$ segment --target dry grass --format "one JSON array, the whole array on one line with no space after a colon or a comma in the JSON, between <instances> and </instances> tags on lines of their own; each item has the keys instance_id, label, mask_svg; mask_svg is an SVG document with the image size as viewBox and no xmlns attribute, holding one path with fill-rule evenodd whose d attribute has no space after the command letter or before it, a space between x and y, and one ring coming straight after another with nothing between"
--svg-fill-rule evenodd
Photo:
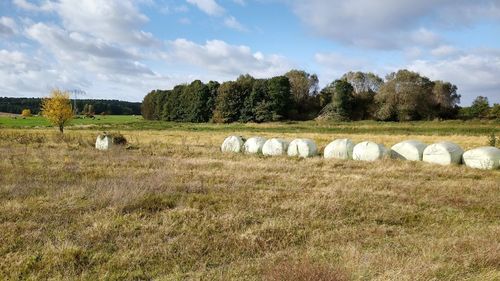
<instances>
[{"instance_id":1,"label":"dry grass","mask_svg":"<svg viewBox=\"0 0 500 281\"><path fill-rule=\"evenodd\" d=\"M168 280L500 280L500 171L478 171L459 166L442 167L421 163L387 160L375 163L348 161L328 161L318 158L304 160L221 154L218 148L226 133L149 131L129 131L124 134L135 149L100 152L91 148L97 131L71 131L63 140L45 130L2 130L0 136L0 279ZM485 144L487 138L475 136L420 136L346 135L357 141L368 139L391 145L401 140L413 138L428 142L444 139L454 141L466 148ZM340 135L297 133L278 134L286 138L303 136L316 139L321 146ZM244 136L254 135L241 131Z\"/></svg>"}]
</instances>

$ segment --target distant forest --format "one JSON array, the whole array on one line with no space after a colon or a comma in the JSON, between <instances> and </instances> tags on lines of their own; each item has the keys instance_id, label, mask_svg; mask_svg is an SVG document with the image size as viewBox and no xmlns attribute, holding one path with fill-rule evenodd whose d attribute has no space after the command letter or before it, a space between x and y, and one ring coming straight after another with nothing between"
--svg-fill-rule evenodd
<instances>
[{"instance_id":1,"label":"distant forest","mask_svg":"<svg viewBox=\"0 0 500 281\"><path fill-rule=\"evenodd\" d=\"M115 100L101 100L79 99L75 101L78 112L82 112L83 110L91 105L95 114L120 115L141 115L141 103L137 102L130 102ZM21 113L23 109L30 109L32 114L37 114L40 112L41 98L24 98L0 97L0 112L19 114ZM74 100L71 101L73 105Z\"/></svg>"}]
</instances>

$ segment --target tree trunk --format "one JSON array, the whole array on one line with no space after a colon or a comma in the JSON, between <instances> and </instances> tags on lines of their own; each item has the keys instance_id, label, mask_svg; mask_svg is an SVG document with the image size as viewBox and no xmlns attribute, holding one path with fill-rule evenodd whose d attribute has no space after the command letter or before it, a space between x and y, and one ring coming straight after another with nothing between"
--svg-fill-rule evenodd
<instances>
[{"instance_id":1,"label":"tree trunk","mask_svg":"<svg viewBox=\"0 0 500 281\"><path fill-rule=\"evenodd\" d=\"M59 130L61 134L63 134L64 126L65 125L59 125Z\"/></svg>"}]
</instances>

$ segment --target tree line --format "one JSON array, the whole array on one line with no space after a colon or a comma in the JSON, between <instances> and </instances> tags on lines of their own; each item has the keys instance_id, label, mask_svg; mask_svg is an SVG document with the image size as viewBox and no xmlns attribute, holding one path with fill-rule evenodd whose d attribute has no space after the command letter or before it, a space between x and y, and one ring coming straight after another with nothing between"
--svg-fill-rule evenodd
<instances>
[{"instance_id":1,"label":"tree line","mask_svg":"<svg viewBox=\"0 0 500 281\"><path fill-rule=\"evenodd\" d=\"M292 70L285 74L268 79L257 79L249 75L242 75L235 80L222 83L211 81L206 84L198 80L188 84L177 85L171 90L153 90L145 96L141 106L144 119L187 122L217 122L221 123L240 122L261 122L285 120L309 120L313 119L342 121L355 120L410 121L414 120L487 118L500 119L500 105L496 104L491 107L485 97L478 97L471 107L459 108L460 97L457 86L447 81L433 81L418 73L407 70L401 70L389 74L383 79L372 73L348 72L319 91L317 75L300 70Z\"/></svg>"},{"instance_id":2,"label":"tree line","mask_svg":"<svg viewBox=\"0 0 500 281\"><path fill-rule=\"evenodd\" d=\"M76 102L76 106L78 113L108 114L109 115L141 115L141 103L135 102L130 102L115 100L102 100L78 99ZM40 98L24 98L0 97L0 112L19 114L25 109L29 109L32 114L40 114L42 99ZM70 100L73 105L75 100Z\"/></svg>"},{"instance_id":3,"label":"tree line","mask_svg":"<svg viewBox=\"0 0 500 281\"><path fill-rule=\"evenodd\" d=\"M235 81L230 81L222 83L211 81L206 84L198 80L189 84L177 85L171 90L154 90L145 96L142 105L142 113L145 119L188 122L204 122L211 121L224 123L237 122L261 122L285 120L307 120L315 117L319 111L319 97L317 93L318 78L314 75L310 75L302 71L292 71L283 76L278 76L268 79L257 79L249 75L242 75Z\"/></svg>"}]
</instances>

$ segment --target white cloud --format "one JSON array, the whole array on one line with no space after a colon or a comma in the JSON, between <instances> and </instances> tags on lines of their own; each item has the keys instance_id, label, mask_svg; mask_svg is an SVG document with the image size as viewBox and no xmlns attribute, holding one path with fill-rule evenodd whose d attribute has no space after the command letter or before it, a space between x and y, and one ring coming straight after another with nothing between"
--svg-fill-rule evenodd
<instances>
[{"instance_id":1,"label":"white cloud","mask_svg":"<svg viewBox=\"0 0 500 281\"><path fill-rule=\"evenodd\" d=\"M442 40L437 34L425 28L419 28L419 29L412 32L410 36L412 42L413 42L418 45L423 46L431 47L435 46L441 42Z\"/></svg>"},{"instance_id":2,"label":"white cloud","mask_svg":"<svg viewBox=\"0 0 500 281\"><path fill-rule=\"evenodd\" d=\"M202 11L210 16L218 16L218 17L222 16L226 13L225 9L218 4L215 0L185 0L189 3L196 6ZM226 27L239 31L245 32L249 30L242 24L232 15L229 15L225 17L223 22ZM241 0L232 0L241 5L245 5L245 2Z\"/></svg>"},{"instance_id":3,"label":"white cloud","mask_svg":"<svg viewBox=\"0 0 500 281\"><path fill-rule=\"evenodd\" d=\"M49 0L42 1L39 5L33 4L33 3L26 0L13 0L13 3L18 7L25 10L36 12L49 12L54 10L54 2L53 2Z\"/></svg>"},{"instance_id":4,"label":"white cloud","mask_svg":"<svg viewBox=\"0 0 500 281\"><path fill-rule=\"evenodd\" d=\"M136 57L131 53L102 41L99 39L93 38L84 34L76 32L68 32L68 31L56 26L50 26L43 23L37 23L27 28L26 33L30 38L38 42L43 46L45 50L48 50L55 54L59 59L73 61L85 60L90 57L94 57L114 59L135 59Z\"/></svg>"},{"instance_id":5,"label":"white cloud","mask_svg":"<svg viewBox=\"0 0 500 281\"><path fill-rule=\"evenodd\" d=\"M2 36L4 37L11 36L17 33L18 32L18 28L16 23L12 18L8 17L0 17L0 37Z\"/></svg>"},{"instance_id":6,"label":"white cloud","mask_svg":"<svg viewBox=\"0 0 500 281\"><path fill-rule=\"evenodd\" d=\"M56 69L53 64L47 62L35 56L29 56L24 53L17 51L0 50L0 77L2 77L2 83L0 83L0 96L41 96L46 95L53 88L57 87L66 88L72 86L86 87L89 83L82 77L78 77L76 73L71 73L65 70Z\"/></svg>"},{"instance_id":7,"label":"white cloud","mask_svg":"<svg viewBox=\"0 0 500 281\"><path fill-rule=\"evenodd\" d=\"M283 57L278 55L265 55L259 52L254 52L247 46L241 46L231 45L223 41L217 40L212 40L208 41L203 45L197 44L191 41L184 39L178 39L168 43L170 49L166 57L167 61L173 63L190 64L202 68L206 72L215 72L224 75L224 77L233 77L242 74L248 73L257 77L268 77L283 74L291 68L292 64Z\"/></svg>"},{"instance_id":8,"label":"white cloud","mask_svg":"<svg viewBox=\"0 0 500 281\"><path fill-rule=\"evenodd\" d=\"M88 33L103 40L110 42L117 42L133 44L150 45L158 44L151 33L140 30L140 27L149 21L148 17L140 12L136 3L142 1L124 0L64 0L52 1L46 0L38 5L32 3L25 0L13 0L18 7L30 11L56 12L62 20L63 26L68 30Z\"/></svg>"},{"instance_id":9,"label":"white cloud","mask_svg":"<svg viewBox=\"0 0 500 281\"><path fill-rule=\"evenodd\" d=\"M441 57L443 57L455 54L459 51L454 47L449 45L441 45L431 50L431 54L434 56Z\"/></svg>"},{"instance_id":10,"label":"white cloud","mask_svg":"<svg viewBox=\"0 0 500 281\"><path fill-rule=\"evenodd\" d=\"M238 21L235 17L231 16L229 16L225 18L224 23L229 28L244 32L249 30L239 22Z\"/></svg>"},{"instance_id":11,"label":"white cloud","mask_svg":"<svg viewBox=\"0 0 500 281\"><path fill-rule=\"evenodd\" d=\"M207 14L211 16L219 16L223 14L224 14L225 10L214 0L185 0L190 4L194 5L197 7L202 11Z\"/></svg>"},{"instance_id":12,"label":"white cloud","mask_svg":"<svg viewBox=\"0 0 500 281\"><path fill-rule=\"evenodd\" d=\"M500 50L473 50L465 54L460 54L456 56L438 60L415 60L406 67L411 70L416 71L434 80L444 80L456 84L459 92L462 96L462 104L468 105L475 97L481 95L490 97L490 102L495 102L500 103L500 80L497 78L500 77Z\"/></svg>"},{"instance_id":13,"label":"white cloud","mask_svg":"<svg viewBox=\"0 0 500 281\"><path fill-rule=\"evenodd\" d=\"M153 88L160 88L171 85L171 79L154 71L142 61L152 56L136 48L126 48L117 44L113 44L87 34L74 31L69 31L59 26L42 23L36 23L27 27L25 33L26 37L39 43L41 47L34 53L24 53L13 51L2 50L0 56L0 76L2 80L0 87L0 96L44 96L54 87L66 89L77 88L85 89L89 94L89 98L117 98L129 100L139 100L149 91Z\"/></svg>"},{"instance_id":14,"label":"white cloud","mask_svg":"<svg viewBox=\"0 0 500 281\"><path fill-rule=\"evenodd\" d=\"M357 59L338 53L331 52L329 53L316 53L314 57L316 63L317 63L321 66L320 75L320 85L325 86L335 80L339 78L344 74L349 71L368 71L373 72L374 70L368 67L373 66L369 61L362 59Z\"/></svg>"},{"instance_id":15,"label":"white cloud","mask_svg":"<svg viewBox=\"0 0 500 281\"><path fill-rule=\"evenodd\" d=\"M440 27L461 27L479 21L500 19L500 1L492 0L469 1L465 0L443 0L439 1L431 0L410 1L390 0L375 1L371 0L312 0L308 1L290 0L294 11L305 24L311 28L313 33L345 44L378 49L397 49L414 45L435 46L441 39L427 26Z\"/></svg>"},{"instance_id":16,"label":"white cloud","mask_svg":"<svg viewBox=\"0 0 500 281\"><path fill-rule=\"evenodd\" d=\"M65 27L70 30L75 31L85 32L102 39L102 40L145 45L150 45L156 42L151 34L140 30L140 26L149 21L148 17L139 11L134 1L130 0L113 1L105 0L61 0L57 5L57 12L62 19Z\"/></svg>"}]
</instances>

